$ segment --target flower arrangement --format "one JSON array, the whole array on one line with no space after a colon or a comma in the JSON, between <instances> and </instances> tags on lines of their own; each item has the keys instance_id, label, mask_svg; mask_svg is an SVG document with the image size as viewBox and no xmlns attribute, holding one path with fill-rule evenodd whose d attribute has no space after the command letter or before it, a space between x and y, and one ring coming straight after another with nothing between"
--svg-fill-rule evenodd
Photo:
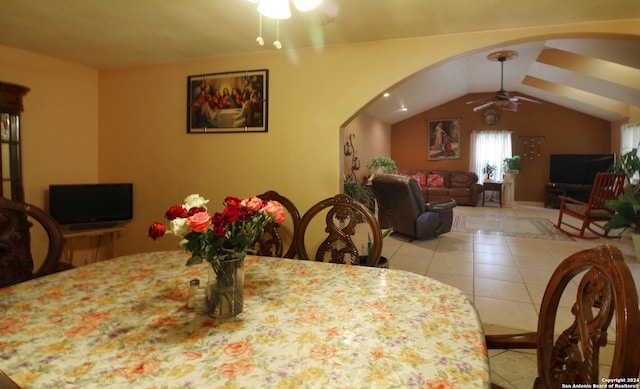
<instances>
[{"instance_id":1,"label":"flower arrangement","mask_svg":"<svg viewBox=\"0 0 640 389\"><path fill-rule=\"evenodd\" d=\"M218 212L212 215L207 211L207 204L210 200L205 199L198 194L192 194L185 198L184 204L171 206L164 215L169 222L168 229L163 223L155 222L149 228L149 237L155 240L168 233L183 238L179 244L193 255L187 260L186 266L202 263L203 258L211 263L215 270L221 260L237 258L243 258L248 253L253 251L253 247L256 239L261 237L266 224L273 221L280 223L284 222L285 212L281 204L276 201L264 201L257 197L245 198L227 197L224 202L225 207L222 212Z\"/></svg>"}]
</instances>

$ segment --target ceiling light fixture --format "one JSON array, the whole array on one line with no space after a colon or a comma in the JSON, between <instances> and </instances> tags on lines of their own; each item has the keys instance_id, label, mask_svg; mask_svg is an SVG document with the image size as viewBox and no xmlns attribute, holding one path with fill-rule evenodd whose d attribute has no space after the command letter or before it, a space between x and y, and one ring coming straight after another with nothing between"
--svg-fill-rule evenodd
<instances>
[{"instance_id":1,"label":"ceiling light fixture","mask_svg":"<svg viewBox=\"0 0 640 389\"><path fill-rule=\"evenodd\" d=\"M259 14L259 34L255 41L262 47L264 44L264 40L262 36L262 15L276 20L276 39L272 45L277 49L282 49L282 44L279 35L280 29L279 25L281 19L288 19L292 16L289 4L290 0L246 0L252 3L258 3L257 10ZM297 10L303 12L309 11L317 7L323 0L294 0L294 4Z\"/></svg>"}]
</instances>

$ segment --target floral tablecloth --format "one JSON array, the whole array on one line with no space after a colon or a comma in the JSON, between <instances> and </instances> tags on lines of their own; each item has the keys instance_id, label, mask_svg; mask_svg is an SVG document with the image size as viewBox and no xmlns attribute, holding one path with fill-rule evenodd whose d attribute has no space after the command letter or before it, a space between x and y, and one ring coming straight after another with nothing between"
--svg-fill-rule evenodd
<instances>
[{"instance_id":1,"label":"floral tablecloth","mask_svg":"<svg viewBox=\"0 0 640 389\"><path fill-rule=\"evenodd\" d=\"M237 317L220 323L204 314L198 314L186 308L189 280L195 277L206 283L206 265L185 267L186 253L178 251L139 254L103 261L0 290L0 368L25 388L239 388L243 387L304 388L329 387L352 388L460 388L487 387L489 382L488 362L481 328L475 309L459 290L429 278L403 271L264 257L246 257L244 311Z\"/></svg>"}]
</instances>

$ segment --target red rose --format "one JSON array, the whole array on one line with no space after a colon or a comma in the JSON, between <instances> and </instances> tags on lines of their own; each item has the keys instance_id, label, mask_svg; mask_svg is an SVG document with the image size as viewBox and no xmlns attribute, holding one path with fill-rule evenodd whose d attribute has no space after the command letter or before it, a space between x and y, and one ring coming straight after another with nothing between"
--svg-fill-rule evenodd
<instances>
[{"instance_id":1,"label":"red rose","mask_svg":"<svg viewBox=\"0 0 640 389\"><path fill-rule=\"evenodd\" d=\"M230 196L229 196L225 199L224 204L227 206L236 206L240 204L242 200L238 198Z\"/></svg>"},{"instance_id":2,"label":"red rose","mask_svg":"<svg viewBox=\"0 0 640 389\"><path fill-rule=\"evenodd\" d=\"M242 207L238 209L240 213L239 218L240 220L245 221L249 220L258 212L248 207Z\"/></svg>"},{"instance_id":3,"label":"red rose","mask_svg":"<svg viewBox=\"0 0 640 389\"><path fill-rule=\"evenodd\" d=\"M207 211L206 208L202 207L193 207L189 209L188 214L190 216L192 216L197 213L201 212L205 212Z\"/></svg>"},{"instance_id":4,"label":"red rose","mask_svg":"<svg viewBox=\"0 0 640 389\"><path fill-rule=\"evenodd\" d=\"M165 234L166 230L166 228L163 223L155 222L149 227L148 236L154 240L161 237Z\"/></svg>"},{"instance_id":5,"label":"red rose","mask_svg":"<svg viewBox=\"0 0 640 389\"><path fill-rule=\"evenodd\" d=\"M222 215L226 222L231 223L235 222L239 219L241 210L240 207L236 206L232 206L228 205L223 211Z\"/></svg>"},{"instance_id":6,"label":"red rose","mask_svg":"<svg viewBox=\"0 0 640 389\"><path fill-rule=\"evenodd\" d=\"M224 237L226 234L226 228L227 224L226 221L224 217L221 213L215 213L212 218L212 220L213 228L212 228L214 235L220 237Z\"/></svg>"},{"instance_id":7,"label":"red rose","mask_svg":"<svg viewBox=\"0 0 640 389\"><path fill-rule=\"evenodd\" d=\"M173 220L177 218L185 218L189 216L188 212L183 206L179 205L174 205L165 213L165 217L169 220Z\"/></svg>"},{"instance_id":8,"label":"red rose","mask_svg":"<svg viewBox=\"0 0 640 389\"><path fill-rule=\"evenodd\" d=\"M215 236L220 237L225 237L226 235L226 228L224 227L214 227L212 230Z\"/></svg>"}]
</instances>

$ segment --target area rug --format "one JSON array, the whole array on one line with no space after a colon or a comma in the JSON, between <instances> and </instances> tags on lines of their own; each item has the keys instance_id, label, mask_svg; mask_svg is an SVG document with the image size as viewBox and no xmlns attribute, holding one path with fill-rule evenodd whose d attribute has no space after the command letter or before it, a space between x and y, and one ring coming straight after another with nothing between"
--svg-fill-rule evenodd
<instances>
[{"instance_id":1,"label":"area rug","mask_svg":"<svg viewBox=\"0 0 640 389\"><path fill-rule=\"evenodd\" d=\"M574 239L568 236L555 228L550 220L543 218L532 218L508 216L465 215L454 215L453 225L451 231L488 235L493 235L539 239L573 241Z\"/></svg>"}]
</instances>

